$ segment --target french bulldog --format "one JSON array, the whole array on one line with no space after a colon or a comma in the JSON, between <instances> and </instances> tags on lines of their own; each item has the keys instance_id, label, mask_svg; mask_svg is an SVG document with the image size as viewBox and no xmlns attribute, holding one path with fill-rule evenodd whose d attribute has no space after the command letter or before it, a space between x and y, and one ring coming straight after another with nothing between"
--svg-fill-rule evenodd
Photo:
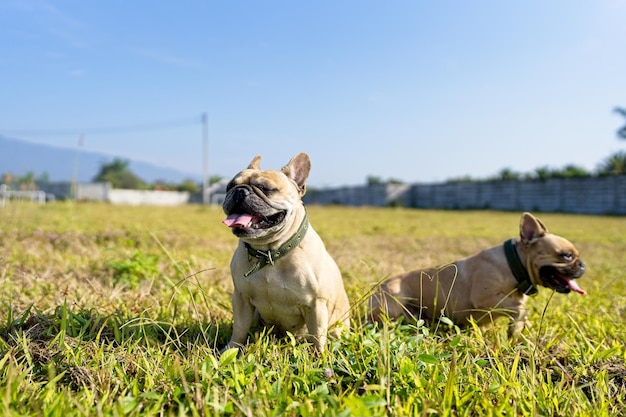
<instances>
[{"instance_id":1,"label":"french bulldog","mask_svg":"<svg viewBox=\"0 0 626 417\"><path fill-rule=\"evenodd\" d=\"M240 240L232 258L230 266L234 289L232 297L233 323L232 338L222 350L242 346L246 343L249 330L257 318L280 334L288 331L295 335L306 337L320 353L324 351L328 335L339 336L341 331L350 327L350 306L339 268L326 249L322 240L309 223L307 211L302 201L311 166L310 157L305 153L298 153L280 170L260 170L260 156L256 156L247 168L235 175L228 185L222 209L227 216L224 222Z\"/></svg>"},{"instance_id":2,"label":"french bulldog","mask_svg":"<svg viewBox=\"0 0 626 417\"><path fill-rule=\"evenodd\" d=\"M585 294L575 280L585 273L585 265L574 245L565 238L550 233L542 222L528 212L522 214L520 222L520 236L467 258L434 268L410 271L388 279L379 286L369 300L369 320L380 322L384 316L394 319L404 316L414 319L434 320L444 315L460 326L467 325L472 318L477 325L491 324L497 318L504 316L510 319L507 335L511 338L519 334L527 323L525 305L529 296L537 292L539 285L563 293L575 292Z\"/></svg>"}]
</instances>

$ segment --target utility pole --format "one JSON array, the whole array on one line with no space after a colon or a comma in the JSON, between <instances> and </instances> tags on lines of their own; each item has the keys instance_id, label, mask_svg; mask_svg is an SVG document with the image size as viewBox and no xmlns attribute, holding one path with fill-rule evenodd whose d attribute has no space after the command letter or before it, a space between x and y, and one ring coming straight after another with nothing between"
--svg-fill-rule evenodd
<instances>
[{"instance_id":1,"label":"utility pole","mask_svg":"<svg viewBox=\"0 0 626 417\"><path fill-rule=\"evenodd\" d=\"M79 160L81 149L83 145L84 141L84 133L81 133L78 140L78 144L76 152L73 170L72 180L71 187L71 195L74 200L78 200L79 196L78 195L78 176Z\"/></svg>"},{"instance_id":2,"label":"utility pole","mask_svg":"<svg viewBox=\"0 0 626 417\"><path fill-rule=\"evenodd\" d=\"M203 163L202 161L203 168L202 177L203 175L202 188L202 203L205 205L209 203L209 197L207 189L209 184L208 173L208 116L206 112L202 114L203 136Z\"/></svg>"}]
</instances>

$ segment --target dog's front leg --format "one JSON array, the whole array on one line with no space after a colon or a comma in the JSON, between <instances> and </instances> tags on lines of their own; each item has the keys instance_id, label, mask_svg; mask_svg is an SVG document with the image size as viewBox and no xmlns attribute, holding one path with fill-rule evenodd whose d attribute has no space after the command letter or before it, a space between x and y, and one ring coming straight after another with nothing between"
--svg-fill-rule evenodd
<instances>
[{"instance_id":1,"label":"dog's front leg","mask_svg":"<svg viewBox=\"0 0 626 417\"><path fill-rule=\"evenodd\" d=\"M226 350L232 348L241 348L246 342L248 333L253 323L255 315L255 308L248 300L243 297L239 291L235 290L232 297L233 315L233 326L231 339L228 343L220 352L220 354Z\"/></svg>"},{"instance_id":2,"label":"dog's front leg","mask_svg":"<svg viewBox=\"0 0 626 417\"><path fill-rule=\"evenodd\" d=\"M305 320L309 334L309 339L313 344L317 351L321 353L324 351L327 339L329 315L327 303L327 300L321 299L318 298L307 312Z\"/></svg>"},{"instance_id":3,"label":"dog's front leg","mask_svg":"<svg viewBox=\"0 0 626 417\"><path fill-rule=\"evenodd\" d=\"M515 314L512 315L509 323L507 335L510 340L518 336L523 330L527 323L527 317L526 319L527 311L522 307L517 310Z\"/></svg>"}]
</instances>

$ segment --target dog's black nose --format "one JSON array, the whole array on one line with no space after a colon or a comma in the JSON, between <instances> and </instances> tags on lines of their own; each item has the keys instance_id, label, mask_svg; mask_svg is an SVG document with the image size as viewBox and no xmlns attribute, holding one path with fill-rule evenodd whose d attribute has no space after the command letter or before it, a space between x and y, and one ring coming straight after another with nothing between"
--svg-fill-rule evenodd
<instances>
[{"instance_id":1,"label":"dog's black nose","mask_svg":"<svg viewBox=\"0 0 626 417\"><path fill-rule=\"evenodd\" d=\"M232 190L233 194L233 198L234 202L239 202L243 200L249 195L250 195L251 191L250 187L246 185L241 185L236 187Z\"/></svg>"},{"instance_id":2,"label":"dog's black nose","mask_svg":"<svg viewBox=\"0 0 626 417\"><path fill-rule=\"evenodd\" d=\"M251 188L247 185L238 185L231 189L228 193L227 197L223 203L223 207L224 211L228 214L232 213L235 209L244 203L248 197L252 192Z\"/></svg>"}]
</instances>

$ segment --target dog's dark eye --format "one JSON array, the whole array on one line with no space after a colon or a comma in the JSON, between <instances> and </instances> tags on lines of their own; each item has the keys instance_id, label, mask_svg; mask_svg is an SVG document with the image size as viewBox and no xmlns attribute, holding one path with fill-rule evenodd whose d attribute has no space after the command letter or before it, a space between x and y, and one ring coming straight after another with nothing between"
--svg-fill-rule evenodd
<instances>
[{"instance_id":1,"label":"dog's dark eye","mask_svg":"<svg viewBox=\"0 0 626 417\"><path fill-rule=\"evenodd\" d=\"M573 254L570 252L563 252L565 253L561 253L561 256L565 261L570 262L574 259Z\"/></svg>"},{"instance_id":2,"label":"dog's dark eye","mask_svg":"<svg viewBox=\"0 0 626 417\"><path fill-rule=\"evenodd\" d=\"M227 192L235 186L235 182L233 181L231 181L227 184L226 189Z\"/></svg>"}]
</instances>

